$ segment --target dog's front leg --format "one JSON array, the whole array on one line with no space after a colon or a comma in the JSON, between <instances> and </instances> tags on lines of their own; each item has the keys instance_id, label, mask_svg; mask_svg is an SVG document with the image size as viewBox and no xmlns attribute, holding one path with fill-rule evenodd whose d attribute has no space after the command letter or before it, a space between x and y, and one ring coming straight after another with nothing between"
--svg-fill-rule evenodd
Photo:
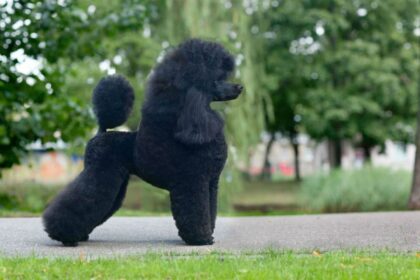
<instances>
[{"instance_id":1,"label":"dog's front leg","mask_svg":"<svg viewBox=\"0 0 420 280\"><path fill-rule=\"evenodd\" d=\"M219 179L218 177L211 179L209 186L209 196L210 210L211 224L211 228L212 232L214 232L216 219L217 213L217 209L218 185Z\"/></svg>"},{"instance_id":2,"label":"dog's front leg","mask_svg":"<svg viewBox=\"0 0 420 280\"><path fill-rule=\"evenodd\" d=\"M210 245L214 243L212 235L212 230L210 209L209 200L209 183L199 183L188 186L181 185L174 188L170 193L172 212L179 232L179 236L189 245Z\"/></svg>"}]
</instances>

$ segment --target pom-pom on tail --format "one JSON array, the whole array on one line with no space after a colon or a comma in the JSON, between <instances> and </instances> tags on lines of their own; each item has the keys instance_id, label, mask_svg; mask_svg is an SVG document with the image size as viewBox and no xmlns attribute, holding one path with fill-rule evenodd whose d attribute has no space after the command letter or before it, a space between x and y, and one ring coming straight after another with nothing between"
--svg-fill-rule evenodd
<instances>
[{"instance_id":1,"label":"pom-pom on tail","mask_svg":"<svg viewBox=\"0 0 420 280\"><path fill-rule=\"evenodd\" d=\"M123 76L113 75L102 79L95 88L93 92L93 99L92 97L94 112L97 118L100 129L100 131L105 131L109 128L113 128L123 124L127 119L132 109L134 98L134 91L130 84Z\"/></svg>"}]
</instances>

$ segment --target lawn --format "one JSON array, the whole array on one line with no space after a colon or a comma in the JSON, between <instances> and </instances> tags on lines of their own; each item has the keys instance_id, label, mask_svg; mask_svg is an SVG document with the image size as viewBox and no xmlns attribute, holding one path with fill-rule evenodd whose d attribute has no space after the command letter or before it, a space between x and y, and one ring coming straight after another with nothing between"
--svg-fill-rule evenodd
<instances>
[{"instance_id":1,"label":"lawn","mask_svg":"<svg viewBox=\"0 0 420 280\"><path fill-rule=\"evenodd\" d=\"M210 253L206 255L191 254L187 255L155 254L133 257L126 257L115 259L102 259L90 260L82 255L77 259L39 259L34 257L26 258L0 258L0 279L141 279L299 279L417 279L420 274L420 259L418 253L405 254L386 252L334 252L322 253L314 252L310 254L287 252L268 251L260 254L247 254L237 255L217 253Z\"/></svg>"}]
</instances>

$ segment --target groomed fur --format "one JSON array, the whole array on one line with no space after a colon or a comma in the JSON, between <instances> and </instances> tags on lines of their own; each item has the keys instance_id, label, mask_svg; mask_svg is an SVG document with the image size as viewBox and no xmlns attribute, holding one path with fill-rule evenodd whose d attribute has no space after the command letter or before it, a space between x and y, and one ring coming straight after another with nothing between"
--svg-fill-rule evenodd
<instances>
[{"instance_id":1,"label":"groomed fur","mask_svg":"<svg viewBox=\"0 0 420 280\"><path fill-rule=\"evenodd\" d=\"M216 222L218 181L227 157L227 148L223 131L223 121L219 114L211 109L210 103L214 101L225 101L234 99L240 94L242 86L225 81L234 69L234 59L220 44L193 39L184 43L166 55L163 61L155 68L147 86L147 97L142 109L142 119L138 131L129 133L117 132L106 132L106 129L122 124L126 119L132 106L133 96L132 88L122 77L112 76L101 80L94 92L93 101L101 132L89 141L85 154L85 170L53 200L44 213L43 218L45 229L51 238L61 241L64 245L74 246L80 241L85 241L94 228L108 219L121 205L125 195L129 175L134 174L153 185L170 191L171 208L180 237L189 245L206 245L213 244L213 233Z\"/></svg>"},{"instance_id":2,"label":"groomed fur","mask_svg":"<svg viewBox=\"0 0 420 280\"><path fill-rule=\"evenodd\" d=\"M112 75L102 79L93 91L93 99L92 97L94 111L101 131L104 131L108 128L113 128L123 124L129 116L133 105L134 97L134 92L132 87L124 77L116 75Z\"/></svg>"}]
</instances>

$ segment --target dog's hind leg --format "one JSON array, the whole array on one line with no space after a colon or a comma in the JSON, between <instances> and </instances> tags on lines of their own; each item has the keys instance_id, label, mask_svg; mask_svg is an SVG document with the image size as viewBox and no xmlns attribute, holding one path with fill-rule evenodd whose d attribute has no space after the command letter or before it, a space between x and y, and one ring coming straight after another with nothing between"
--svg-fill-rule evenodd
<instances>
[{"instance_id":1,"label":"dog's hind leg","mask_svg":"<svg viewBox=\"0 0 420 280\"><path fill-rule=\"evenodd\" d=\"M201 183L199 184L194 184L190 186L178 186L172 189L170 193L172 212L179 232L179 236L189 245L209 245L213 244L209 199L209 183Z\"/></svg>"},{"instance_id":2,"label":"dog's hind leg","mask_svg":"<svg viewBox=\"0 0 420 280\"><path fill-rule=\"evenodd\" d=\"M99 170L95 168L87 168L79 175L77 179L68 186L49 206L46 210L43 217L45 229L51 238L63 242L64 245L77 245L78 241L86 240L89 233L108 216L115 200L118 195L120 186L129 176L128 172L124 173L114 167Z\"/></svg>"},{"instance_id":3,"label":"dog's hind leg","mask_svg":"<svg viewBox=\"0 0 420 280\"><path fill-rule=\"evenodd\" d=\"M124 181L119 189L119 192L116 197L110 210L106 216L99 222L97 226L101 225L103 223L111 217L115 212L119 210L122 205L127 190L128 180L129 182L129 177L126 177L128 178Z\"/></svg>"},{"instance_id":4,"label":"dog's hind leg","mask_svg":"<svg viewBox=\"0 0 420 280\"><path fill-rule=\"evenodd\" d=\"M70 246L76 246L78 241L82 241L87 239L90 232L98 225L104 222L120 206L124 196L130 172L130 160L128 155L132 150L132 146L133 142L129 133L119 134L105 133L107 134L97 136L90 141L86 151L85 164L85 168L80 175L55 198L47 208L43 216L43 220L46 231L51 238L60 241L65 245Z\"/></svg>"},{"instance_id":5,"label":"dog's hind leg","mask_svg":"<svg viewBox=\"0 0 420 280\"><path fill-rule=\"evenodd\" d=\"M96 227L102 224L110 218L115 212L119 210L119 209L122 205L127 189L128 182L129 180L129 176L127 176L127 178L122 184L116 197L110 210L101 221L97 223ZM79 241L88 241L89 239L89 235L87 235L80 239L82 240Z\"/></svg>"}]
</instances>

